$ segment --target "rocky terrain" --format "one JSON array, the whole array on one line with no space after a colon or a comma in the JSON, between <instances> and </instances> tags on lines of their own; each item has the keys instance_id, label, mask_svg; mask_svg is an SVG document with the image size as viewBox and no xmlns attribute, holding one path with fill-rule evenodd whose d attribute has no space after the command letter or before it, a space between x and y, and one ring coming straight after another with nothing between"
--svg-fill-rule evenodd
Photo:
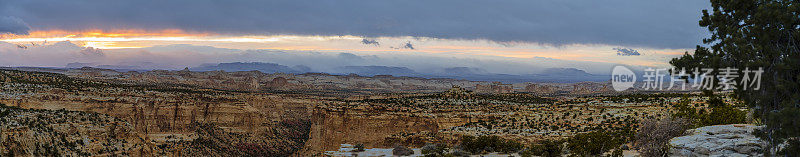
<instances>
[{"instance_id":1,"label":"rocky terrain","mask_svg":"<svg viewBox=\"0 0 800 157\"><path fill-rule=\"evenodd\" d=\"M2 89L0 93L0 102L15 107L40 110L63 110L84 113L99 113L107 115L118 121L125 122L126 129L131 133L137 134L147 146L138 152L153 155L178 154L174 156L192 155L180 152L185 148L193 148L206 151L193 151L196 152L237 152L245 154L293 154L302 148L309 136L309 123L307 105L312 103L297 99L284 99L279 95L262 95L211 89L202 89L180 84L141 84L119 81L102 81L68 77L62 74L5 70L0 73ZM223 143L229 146L208 146ZM108 125L113 123L107 122L101 124Z\"/></svg>"},{"instance_id":2,"label":"rocky terrain","mask_svg":"<svg viewBox=\"0 0 800 157\"><path fill-rule=\"evenodd\" d=\"M15 107L45 111L59 111L105 115L118 121L126 134L136 138L140 143L105 151L128 155L181 156L260 156L265 154L280 156L306 156L325 155L324 152L338 150L342 144L359 144L369 149L381 150L398 146L419 148L431 143L457 145L462 136L484 136L493 135L524 143L533 143L544 140L562 140L579 134L607 130L635 129L642 119L664 117L674 112L673 105L680 101L703 102L705 98L692 93L602 95L608 88L608 84L591 82L570 84L544 83L509 84L447 79L432 79L405 77L314 74L268 74L255 71L243 72L208 71L204 72L162 70L141 72L131 71L127 72L90 68L64 70L27 68L20 70L0 70L0 103ZM66 123L80 123L69 119ZM108 137L92 134L100 139Z\"/></svg>"},{"instance_id":3,"label":"rocky terrain","mask_svg":"<svg viewBox=\"0 0 800 157\"><path fill-rule=\"evenodd\" d=\"M25 109L10 107L0 104L0 150L0 156L104 156L127 155L137 156L149 153L149 146L140 134L136 134L130 124L118 118L102 114L81 112L77 111Z\"/></svg>"},{"instance_id":4,"label":"rocky terrain","mask_svg":"<svg viewBox=\"0 0 800 157\"><path fill-rule=\"evenodd\" d=\"M358 94L395 93L402 92L406 93L437 92L448 90L454 85L481 93L503 93L522 92L540 95L563 96L609 94L614 90L610 88L610 82L551 83L517 83L509 84L497 82L472 81L466 80L442 78L424 78L386 75L360 76L355 74L345 75L334 75L323 73L305 73L301 74L287 73L265 73L254 70L250 71L191 71L187 69L179 71L156 70L150 71L129 71L123 72L105 69L84 67L75 69L23 68L5 68L23 71L43 71L64 74L68 76L89 79L97 79L107 81L153 85L170 84L178 84L203 88L209 88L242 91L261 91L284 92L311 94Z\"/></svg>"},{"instance_id":5,"label":"rocky terrain","mask_svg":"<svg viewBox=\"0 0 800 157\"><path fill-rule=\"evenodd\" d=\"M731 124L729 125L720 125L701 127L687 131L689 135L673 138L669 143L671 147L670 152L670 156L762 156L766 143L753 135L754 130L761 127L745 124Z\"/></svg>"}]
</instances>

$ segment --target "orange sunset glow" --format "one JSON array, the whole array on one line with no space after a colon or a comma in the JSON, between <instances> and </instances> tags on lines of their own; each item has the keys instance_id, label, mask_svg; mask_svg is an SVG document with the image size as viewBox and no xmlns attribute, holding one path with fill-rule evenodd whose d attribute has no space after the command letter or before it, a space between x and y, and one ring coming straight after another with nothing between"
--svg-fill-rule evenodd
<instances>
[{"instance_id":1,"label":"orange sunset glow","mask_svg":"<svg viewBox=\"0 0 800 157\"><path fill-rule=\"evenodd\" d=\"M200 32L188 32L176 29L152 31L140 30L112 30L108 31L100 30L74 31L56 30L36 31L32 31L27 35L20 35L8 34L0 36L0 41L21 44L45 44L49 42L69 41L74 42L83 46L104 49L138 48L156 45L160 42L248 42L255 43L274 42L287 40L316 41L332 39L345 39L358 40L361 38L350 36L311 36L279 35L259 36L253 35L241 36L221 35L223 34Z\"/></svg>"},{"instance_id":2,"label":"orange sunset glow","mask_svg":"<svg viewBox=\"0 0 800 157\"><path fill-rule=\"evenodd\" d=\"M367 53L376 52L390 53L401 52L414 52L432 54L470 56L487 56L517 58L525 58L540 57L567 60L613 63L618 61L609 58L603 53L596 53L600 51L610 51L606 54L613 54L608 45L575 45L568 47L554 47L543 45L527 43L501 43L482 40L461 40L409 37L385 37L377 38L383 41L399 43L411 40L417 41L419 49L398 49L391 45L387 48L372 46L365 46L357 42L364 38L355 36L313 36L291 35L230 35L207 32L190 32L177 29L157 30L121 29L119 30L93 30L77 31L55 30L35 30L26 35L7 34L0 36L0 41L16 44L25 47L32 47L67 41L83 47L90 47L100 49L121 49L142 48L162 45L181 44L203 45L223 48L238 49L266 49L296 51L314 51L343 52L347 51ZM680 49L653 50L654 54L667 55L681 55L685 50ZM651 65L652 61L648 60L633 60L628 64L647 66Z\"/></svg>"},{"instance_id":3,"label":"orange sunset glow","mask_svg":"<svg viewBox=\"0 0 800 157\"><path fill-rule=\"evenodd\" d=\"M212 156L438 157L597 156L621 157L682 156L800 156L800 66L800 0L707 0L657 1L602 0L239 0L0 0L0 156L154 156L177 157Z\"/></svg>"}]
</instances>

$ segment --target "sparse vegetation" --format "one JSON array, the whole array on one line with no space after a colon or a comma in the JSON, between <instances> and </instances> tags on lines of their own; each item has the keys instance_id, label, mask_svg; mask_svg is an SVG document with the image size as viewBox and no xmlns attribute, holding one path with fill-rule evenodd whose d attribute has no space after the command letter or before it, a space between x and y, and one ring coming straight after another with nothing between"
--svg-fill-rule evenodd
<instances>
[{"instance_id":1,"label":"sparse vegetation","mask_svg":"<svg viewBox=\"0 0 800 157\"><path fill-rule=\"evenodd\" d=\"M398 156L408 156L413 154L414 153L413 150L401 145L397 145L393 148L392 153L393 155Z\"/></svg>"},{"instance_id":2,"label":"sparse vegetation","mask_svg":"<svg viewBox=\"0 0 800 157\"><path fill-rule=\"evenodd\" d=\"M570 151L571 155L576 156L598 156L609 151L613 149L619 149L621 144L627 143L625 135L620 135L621 132L599 131L593 131L595 132L584 133L576 135L572 137L567 140L567 147Z\"/></svg>"},{"instance_id":3,"label":"sparse vegetation","mask_svg":"<svg viewBox=\"0 0 800 157\"><path fill-rule=\"evenodd\" d=\"M564 147L564 142L559 140L543 140L538 143L534 144L533 144L524 151L520 152L520 155L524 157L540 156L545 157L558 157L562 156Z\"/></svg>"},{"instance_id":4,"label":"sparse vegetation","mask_svg":"<svg viewBox=\"0 0 800 157\"><path fill-rule=\"evenodd\" d=\"M460 146L465 150L474 154L481 154L495 152L509 153L513 153L519 151L524 147L522 143L512 140L504 139L498 136L481 136L477 137L471 136L461 136L461 142Z\"/></svg>"},{"instance_id":5,"label":"sparse vegetation","mask_svg":"<svg viewBox=\"0 0 800 157\"><path fill-rule=\"evenodd\" d=\"M438 143L434 144L428 143L430 144L427 144L421 148L421 153L427 157L442 157L446 155L448 151L448 149L446 145Z\"/></svg>"},{"instance_id":6,"label":"sparse vegetation","mask_svg":"<svg viewBox=\"0 0 800 157\"><path fill-rule=\"evenodd\" d=\"M235 76L222 72L212 73L210 79L185 71L177 75L167 71L128 74L137 77L145 76L162 79L152 82L141 79L116 79L74 78L75 80L99 83L78 88L74 91L64 90L59 86L51 86L46 83L4 82L4 96L14 96L19 93L29 93L20 99L4 97L0 100L23 106L43 102L49 103L80 104L93 111L126 118L133 128L129 130L150 134L159 134L165 132L193 133L196 138L174 135L166 136L167 141L152 141L151 150L141 150L137 153L165 155L187 150L189 155L287 155L300 151L310 137L311 126L330 123L329 127L339 127L339 120L357 123L344 123L344 128L338 128L336 135L342 135L346 138L361 138L350 136L354 129L374 124L371 120L380 121L386 127L403 128L396 133L376 137L385 142L368 146L378 148L397 143L403 143L410 147L422 147L426 156L462 156L473 154L501 153L506 154L517 153L526 156L591 155L620 155L622 145L632 141L640 120L660 118L674 114L693 118L700 117L711 120L711 116L703 116L715 111L703 112L704 107L721 107L730 106L735 110L738 106L732 106L726 101L713 101L724 105L671 104L688 98L698 102L706 97L690 94L640 94L616 96L587 96L567 99L543 97L527 93L474 93L461 89L431 93L357 93L365 90L353 91L338 90L311 94L303 92L258 93L248 86L243 92L228 85L208 85L202 88L194 88L199 84L192 79L201 78L219 82L234 82L220 76ZM14 78L41 77L72 77L60 74L40 74L14 70ZM257 73L236 73L234 80L248 80L243 78L265 76ZM444 127L436 119L446 117L454 127ZM79 146L77 141L67 138L62 140L68 147ZM395 148L396 154L410 154L411 149ZM355 145L355 151L365 151L366 144L360 143ZM719 115L728 115L731 110L715 109ZM0 122L7 115L11 113L0 111ZM533 140L543 140L530 144L519 142ZM126 130L122 127L108 127L112 130ZM272 117L276 109L280 111L279 117ZM100 150L105 153L120 151L110 150ZM171 77L186 77L170 81ZM109 135L105 137L125 137L117 135ZM280 119L266 122L262 119ZM91 119L87 117L77 117L83 120ZM220 111L228 108L236 111ZM341 118L332 121L332 116ZM464 134L477 135L459 137Z\"/></svg>"},{"instance_id":7,"label":"sparse vegetation","mask_svg":"<svg viewBox=\"0 0 800 157\"><path fill-rule=\"evenodd\" d=\"M716 97L711 97L704 105L709 107L694 107L688 104L688 101L684 100L674 106L676 110L672 117L687 119L696 127L707 126L712 125L733 124L737 124L746 123L746 112L735 108L731 105L725 104L720 98Z\"/></svg>"},{"instance_id":8,"label":"sparse vegetation","mask_svg":"<svg viewBox=\"0 0 800 157\"><path fill-rule=\"evenodd\" d=\"M30 155L39 156L85 156L109 154L125 155L127 150L138 147L145 145L140 141L124 136L130 132L124 132L125 129L130 129L130 125L121 120L107 115L74 111L58 110L24 109L17 107L11 107L4 104L0 104L0 132L6 133L7 137L0 140L4 145L0 147L0 156ZM64 128L64 126L74 126L79 125L82 127ZM84 143L84 140L93 141L97 142ZM116 130L110 128L121 128Z\"/></svg>"},{"instance_id":9,"label":"sparse vegetation","mask_svg":"<svg viewBox=\"0 0 800 157\"><path fill-rule=\"evenodd\" d=\"M359 143L355 145L354 146L354 150L352 151L357 152L361 152L365 151L365 147L364 144L360 143Z\"/></svg>"},{"instance_id":10,"label":"sparse vegetation","mask_svg":"<svg viewBox=\"0 0 800 157\"><path fill-rule=\"evenodd\" d=\"M684 132L692 126L686 119L680 118L675 118L667 117L659 120L655 119L651 119L644 121L636 135L635 143L634 147L644 156L664 156L668 155L669 148L668 145L669 140L675 137L683 135Z\"/></svg>"}]
</instances>

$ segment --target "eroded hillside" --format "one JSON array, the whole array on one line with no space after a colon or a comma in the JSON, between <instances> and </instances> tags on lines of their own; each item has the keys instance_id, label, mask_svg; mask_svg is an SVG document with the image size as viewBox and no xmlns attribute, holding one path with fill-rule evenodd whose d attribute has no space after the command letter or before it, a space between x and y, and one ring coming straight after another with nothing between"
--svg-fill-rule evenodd
<instances>
[{"instance_id":1,"label":"eroded hillside","mask_svg":"<svg viewBox=\"0 0 800 157\"><path fill-rule=\"evenodd\" d=\"M119 145L110 150L90 150L67 143L55 143L58 147L76 151L64 151L58 153L98 155L116 153L121 155L148 156L311 156L338 149L341 144L360 144L368 148L390 148L396 146L421 147L429 143L457 144L462 136L477 136L496 135L510 140L530 143L550 139L557 140L592 131L635 129L642 119L667 116L674 111L672 106L679 101L703 101L702 97L689 94L669 94L593 96L605 92L607 85L602 83L550 84L507 84L458 80L379 76L370 77L317 74L266 74L258 72L212 72L171 71L121 72L101 69L84 68L43 72L12 70L0 70L0 104L46 112L67 112L73 114L103 115L114 122L102 123L103 127L77 125L83 129L99 128L102 133L80 134L86 138L109 141L100 145ZM48 115L55 122L47 121L47 125L74 125L86 122L62 116ZM28 144L23 147L12 145L3 146L4 153L13 152L31 155L36 149ZM104 125L117 126L112 132L127 139L116 142L129 142L122 145L107 140L109 127ZM8 143L16 140L1 139Z\"/></svg>"}]
</instances>

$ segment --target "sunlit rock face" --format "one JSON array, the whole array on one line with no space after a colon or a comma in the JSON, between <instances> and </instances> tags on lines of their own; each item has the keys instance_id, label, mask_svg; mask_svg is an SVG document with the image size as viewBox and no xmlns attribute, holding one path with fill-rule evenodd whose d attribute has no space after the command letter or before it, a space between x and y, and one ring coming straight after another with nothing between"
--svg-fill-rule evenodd
<instances>
[{"instance_id":1,"label":"sunlit rock face","mask_svg":"<svg viewBox=\"0 0 800 157\"><path fill-rule=\"evenodd\" d=\"M374 113L377 111L367 111L349 110L345 109L341 111L315 110L312 118L311 137L307 145L310 149L323 151L332 150L336 150L342 143L361 143L370 148L377 147L388 148L395 144L413 144L402 140L398 141L391 137L391 135L405 133L430 132L435 132L444 127L449 127L453 125L464 124L455 118L456 122L450 122L449 119L434 119L426 117L413 117L381 113ZM418 145L425 144L422 142L418 143Z\"/></svg>"},{"instance_id":2,"label":"sunlit rock face","mask_svg":"<svg viewBox=\"0 0 800 157\"><path fill-rule=\"evenodd\" d=\"M752 134L754 130L761 127L747 124L732 124L730 125L722 125L708 126L690 130L687 131L689 135L674 138L670 140L670 156L717 156L721 155L726 156L762 156L762 152L765 145L764 141L761 140Z\"/></svg>"},{"instance_id":3,"label":"sunlit rock face","mask_svg":"<svg viewBox=\"0 0 800 157\"><path fill-rule=\"evenodd\" d=\"M102 114L62 110L47 110L25 109L0 105L0 156L108 156L122 155L141 156L150 153L151 146L137 134L133 130L130 124L121 119Z\"/></svg>"}]
</instances>

